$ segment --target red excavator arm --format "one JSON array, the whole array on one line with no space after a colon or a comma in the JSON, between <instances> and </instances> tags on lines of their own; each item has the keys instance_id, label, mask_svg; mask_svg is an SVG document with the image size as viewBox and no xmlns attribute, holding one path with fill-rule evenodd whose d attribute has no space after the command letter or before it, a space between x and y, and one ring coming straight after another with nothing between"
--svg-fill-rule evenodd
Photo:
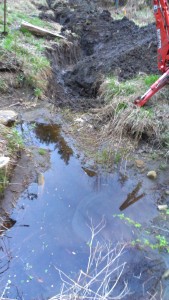
<instances>
[{"instance_id":1,"label":"red excavator arm","mask_svg":"<svg viewBox=\"0 0 169 300\"><path fill-rule=\"evenodd\" d=\"M157 42L157 48L158 68L163 74L150 88L144 95L137 99L136 99L134 103L138 106L142 106L158 91L169 82L169 8L168 1L166 0L155 0L153 1L154 5L154 15L156 20Z\"/></svg>"}]
</instances>

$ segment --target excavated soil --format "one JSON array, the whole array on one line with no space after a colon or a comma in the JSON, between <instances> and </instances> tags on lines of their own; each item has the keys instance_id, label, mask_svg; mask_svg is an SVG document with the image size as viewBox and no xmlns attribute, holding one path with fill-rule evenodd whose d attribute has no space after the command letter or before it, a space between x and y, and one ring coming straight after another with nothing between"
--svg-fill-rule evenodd
<instances>
[{"instance_id":1,"label":"excavated soil","mask_svg":"<svg viewBox=\"0 0 169 300\"><path fill-rule=\"evenodd\" d=\"M86 110L93 107L101 106L104 103L97 97L100 86L106 76L113 75L118 76L119 80L125 80L131 78L141 73L157 73L156 40L155 25L153 24L139 28L136 24L125 17L121 20L114 20L108 10L104 10L98 9L95 2L90 1L90 5L85 1L79 5L75 5L75 1L71 1L72 5L64 5L58 4L52 6L49 0L49 8L44 8L40 18L45 18L54 20L62 25L62 34L67 36L69 42L48 49L48 55L52 62L54 78L52 84L55 88L52 87L51 92L53 102L62 107L68 106L78 110ZM52 17L48 10L52 8L53 12Z\"/></svg>"}]
</instances>

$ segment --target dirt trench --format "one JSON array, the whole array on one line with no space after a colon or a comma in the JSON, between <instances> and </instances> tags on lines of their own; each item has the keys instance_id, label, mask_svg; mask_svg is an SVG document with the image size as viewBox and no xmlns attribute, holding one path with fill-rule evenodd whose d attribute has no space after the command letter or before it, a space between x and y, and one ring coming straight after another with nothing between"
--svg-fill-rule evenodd
<instances>
[{"instance_id":1,"label":"dirt trench","mask_svg":"<svg viewBox=\"0 0 169 300\"><path fill-rule=\"evenodd\" d=\"M48 50L48 55L51 60L53 68L53 80L52 84L55 88L50 88L53 100L58 105L62 107L67 106L77 110L86 110L95 107L99 107L103 104L98 97L99 88L105 77L115 75L121 80L132 78L138 74L142 73L151 74L158 73L157 67L156 40L155 25L153 24L140 28L132 21L125 17L121 20L114 20L108 10L102 10L96 6L95 1L91 1L89 6L85 5L86 0L83 4L78 5L73 1L71 1L72 5L64 4L64 6L58 3L52 7L53 12L52 19L58 22L62 25L62 34L66 36L69 42L65 44L59 44ZM48 13L48 9L51 8L51 4L40 13L41 18L51 19L51 14Z\"/></svg>"}]
</instances>

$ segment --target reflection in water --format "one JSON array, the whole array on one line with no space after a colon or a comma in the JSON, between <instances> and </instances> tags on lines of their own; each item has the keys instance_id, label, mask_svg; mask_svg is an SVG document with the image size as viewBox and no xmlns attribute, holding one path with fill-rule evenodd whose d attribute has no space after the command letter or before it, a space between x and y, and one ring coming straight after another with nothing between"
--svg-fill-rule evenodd
<instances>
[{"instance_id":1,"label":"reflection in water","mask_svg":"<svg viewBox=\"0 0 169 300\"><path fill-rule=\"evenodd\" d=\"M44 144L48 145L52 143L55 144L55 150L58 149L58 154L60 154L61 159L63 159L66 165L68 164L71 156L73 156L73 152L64 139L61 135L60 130L61 129L59 125L53 124L54 125L37 124L34 130L35 133L37 137L37 139L39 139L41 143L46 143Z\"/></svg>"},{"instance_id":2,"label":"reflection in water","mask_svg":"<svg viewBox=\"0 0 169 300\"><path fill-rule=\"evenodd\" d=\"M60 136L60 126L58 125L53 124L53 125L40 124L36 124L35 129L34 127L34 131L36 135L36 136L40 141L41 142L47 144L45 145L49 145L51 143L57 143L58 140Z\"/></svg>"},{"instance_id":3,"label":"reflection in water","mask_svg":"<svg viewBox=\"0 0 169 300\"><path fill-rule=\"evenodd\" d=\"M102 174L97 173L94 171L84 167L82 167L82 168L85 173L86 174L91 178L93 178L92 187L93 185L93 191L97 192L101 191L101 190L103 186L108 184L108 177L104 176L100 175Z\"/></svg>"},{"instance_id":4,"label":"reflection in water","mask_svg":"<svg viewBox=\"0 0 169 300\"><path fill-rule=\"evenodd\" d=\"M31 186L25 190L23 194L22 193L22 198L26 200L28 199L29 200L34 201L32 200L37 200L38 198L38 189L37 187L37 191L34 191L31 187L33 186L29 185ZM20 207L23 208L25 207Z\"/></svg>"},{"instance_id":5,"label":"reflection in water","mask_svg":"<svg viewBox=\"0 0 169 300\"><path fill-rule=\"evenodd\" d=\"M126 196L130 204L141 195L137 196L142 184L136 185L137 178L133 179L119 178L119 173L109 174L98 174L81 166L71 150L60 134L60 127L55 125L38 125L31 129L31 125L23 124L23 130L28 131L31 144L49 149L51 157L51 168L43 174L39 172L36 179L24 192L12 214L12 218L17 220L17 225L12 227L0 240L0 273L4 273L0 278L0 295L2 295L8 281L11 282L9 288L3 296L8 299L12 298L28 300L33 299L48 299L60 291L60 278L55 269L60 269L74 280L80 270L86 270L88 259L91 236L91 224L95 227L104 219L104 225L97 237L97 242L105 243L111 241L112 245L131 241L135 237L132 229L119 219L112 218L114 214L119 214L119 207ZM137 260L135 253L131 254L130 249L124 255L129 267L125 269L126 275L122 283L129 280L129 286L134 295L129 300L141 299L143 288L143 283L149 280L149 274L142 278L145 280L138 285L136 269L140 260L140 271L144 256L143 250ZM134 219L141 223L145 222L157 214L155 207L152 211L154 196L148 196L146 211L142 214L144 207L144 201L140 201L126 210L126 216ZM110 290L116 280L111 277ZM121 292L121 285L117 292ZM133 259L136 260L133 266ZM128 277L129 269L131 271ZM149 185L145 191L149 189ZM137 298L140 289L140 294Z\"/></svg>"},{"instance_id":6,"label":"reflection in water","mask_svg":"<svg viewBox=\"0 0 169 300\"><path fill-rule=\"evenodd\" d=\"M128 194L127 198L119 208L121 211L125 209L139 200L145 196L145 193L143 193L137 196L137 194L141 188L142 187L142 183L140 181L136 186L131 193Z\"/></svg>"},{"instance_id":7,"label":"reflection in water","mask_svg":"<svg viewBox=\"0 0 169 300\"><path fill-rule=\"evenodd\" d=\"M82 168L86 174L90 177L94 177L98 175L97 174L95 171L88 169L84 167L82 167Z\"/></svg>"},{"instance_id":8,"label":"reflection in water","mask_svg":"<svg viewBox=\"0 0 169 300\"><path fill-rule=\"evenodd\" d=\"M1 237L0 242L0 275L1 275L6 272L9 268L10 264L10 262L12 258L8 243L9 242L7 237Z\"/></svg>"},{"instance_id":9,"label":"reflection in water","mask_svg":"<svg viewBox=\"0 0 169 300\"><path fill-rule=\"evenodd\" d=\"M16 221L17 220L14 220L8 216L6 216L4 220L1 216L0 230L0 234L1 236L4 232L6 230L11 228L15 225Z\"/></svg>"}]
</instances>

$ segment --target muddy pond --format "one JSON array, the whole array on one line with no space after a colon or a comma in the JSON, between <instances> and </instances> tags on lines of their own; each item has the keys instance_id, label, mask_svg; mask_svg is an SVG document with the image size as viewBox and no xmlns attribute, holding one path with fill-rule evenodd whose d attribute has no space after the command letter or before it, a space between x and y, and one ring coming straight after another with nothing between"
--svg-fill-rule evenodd
<instances>
[{"instance_id":1,"label":"muddy pond","mask_svg":"<svg viewBox=\"0 0 169 300\"><path fill-rule=\"evenodd\" d=\"M90 227L104 222L104 226L96 238L100 242L111 242L113 246L120 242L128 245L121 259L128 264L128 275L123 276L128 282L131 293L123 299L147 299L147 290L158 285L157 278L153 277L149 280L151 270L156 266L156 274L161 272L161 262L154 264L154 260L158 261L156 254L147 261L144 251L137 251L130 246L130 242L138 237L138 228L120 219L119 214L125 213L125 216L145 227L149 225L152 219L157 216L157 209L154 202L158 196L155 191L155 182L145 178L143 187L141 177L137 172L132 176L124 180L118 169L113 173L100 173L82 165L75 149L70 148L69 140L65 140L61 133L60 125L53 125L37 124L33 126L28 124L18 125L18 130L26 137L25 144L33 144L39 147L50 151L50 168L43 174L37 174L37 180L29 185L22 194L11 216L12 224L0 239L0 295L4 298L31 300L32 299L48 299L60 292L61 280L57 269L61 270L73 279L77 277L79 270L86 270L89 254L89 243L91 236ZM124 207L120 205L127 199L134 197L134 193L141 196L138 201L129 206L123 211ZM143 283L148 279L150 284L147 284L143 294ZM145 269L141 277L141 267ZM129 273L135 271L135 276Z\"/></svg>"}]
</instances>

